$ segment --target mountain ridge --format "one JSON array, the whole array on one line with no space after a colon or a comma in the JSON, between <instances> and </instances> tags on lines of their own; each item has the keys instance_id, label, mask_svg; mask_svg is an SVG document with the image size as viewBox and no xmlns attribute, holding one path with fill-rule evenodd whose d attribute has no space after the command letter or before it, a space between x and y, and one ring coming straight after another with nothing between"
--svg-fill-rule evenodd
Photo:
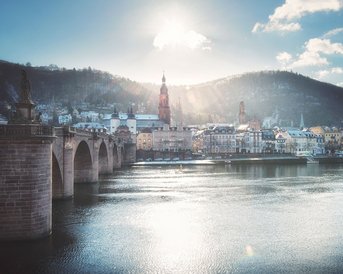
<instances>
[{"instance_id":1,"label":"mountain ridge","mask_svg":"<svg viewBox=\"0 0 343 274\"><path fill-rule=\"evenodd\" d=\"M247 115L261 120L277 112L282 126L289 126L300 121L300 114L304 115L305 123L310 126L319 124L332 125L339 125L343 119L343 88L316 80L296 73L284 71L260 71L229 76L193 85L168 85L170 95L171 105L174 120L186 123L223 122L233 122L237 120L239 101L245 101ZM98 106L115 105L118 110L125 111L129 105L133 105L136 112L157 113L159 85L148 83L141 83L92 68L72 69L59 68L54 65L42 67L35 67L11 63L6 61L0 61L0 108L2 112L18 100L20 80L20 70L25 69L31 82L33 99L38 102L47 103L53 99L64 104L79 105L84 102Z\"/></svg>"}]
</instances>

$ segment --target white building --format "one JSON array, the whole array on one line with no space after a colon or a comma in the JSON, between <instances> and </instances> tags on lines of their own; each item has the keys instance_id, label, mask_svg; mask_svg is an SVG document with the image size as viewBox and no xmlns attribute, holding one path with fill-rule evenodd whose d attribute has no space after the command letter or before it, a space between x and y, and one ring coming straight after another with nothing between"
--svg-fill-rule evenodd
<instances>
[{"instance_id":1,"label":"white building","mask_svg":"<svg viewBox=\"0 0 343 274\"><path fill-rule=\"evenodd\" d=\"M276 134L276 145L278 151L282 151L288 153L293 153L299 156L305 156L313 154L322 154L323 150L323 139L319 136L309 131L304 131L297 129L290 129L281 131ZM284 142L278 142L278 140L284 140Z\"/></svg>"},{"instance_id":2,"label":"white building","mask_svg":"<svg viewBox=\"0 0 343 274\"><path fill-rule=\"evenodd\" d=\"M84 111L80 113L80 118L81 116L82 121L89 122L97 122L99 119L99 113L98 113L94 111Z\"/></svg>"},{"instance_id":3,"label":"white building","mask_svg":"<svg viewBox=\"0 0 343 274\"><path fill-rule=\"evenodd\" d=\"M171 128L166 124L164 128L160 128L152 132L153 146L153 150L158 151L175 151L173 152L181 151L192 150L192 134L191 130L182 128L177 128L175 127Z\"/></svg>"},{"instance_id":4,"label":"white building","mask_svg":"<svg viewBox=\"0 0 343 274\"><path fill-rule=\"evenodd\" d=\"M236 133L234 128L231 124L230 126L218 126L211 129L205 130L203 134L203 152L210 154L214 154L212 153L218 154L235 153L236 151L237 142L236 137Z\"/></svg>"},{"instance_id":5,"label":"white building","mask_svg":"<svg viewBox=\"0 0 343 274\"><path fill-rule=\"evenodd\" d=\"M262 131L252 130L250 131L248 131L249 138L248 139L248 152L253 153L262 153L265 145L262 139Z\"/></svg>"},{"instance_id":6,"label":"white building","mask_svg":"<svg viewBox=\"0 0 343 274\"><path fill-rule=\"evenodd\" d=\"M109 115L106 115L103 120L104 123L110 133L113 134L115 133L119 126L127 126L132 134L135 135L137 134L137 122L135 116L132 112L132 108L128 113L117 113L116 110L113 114Z\"/></svg>"},{"instance_id":7,"label":"white building","mask_svg":"<svg viewBox=\"0 0 343 274\"><path fill-rule=\"evenodd\" d=\"M59 115L58 117L58 121L60 125L66 125L72 123L72 116L70 114L66 114L64 115Z\"/></svg>"},{"instance_id":8,"label":"white building","mask_svg":"<svg viewBox=\"0 0 343 274\"><path fill-rule=\"evenodd\" d=\"M136 134L147 128L154 130L160 128L164 126L164 122L159 119L158 115L152 114L133 114L132 109L125 113L117 113L116 111L110 115L106 115L103 120L110 133L114 133L119 126L128 126L131 133Z\"/></svg>"}]
</instances>

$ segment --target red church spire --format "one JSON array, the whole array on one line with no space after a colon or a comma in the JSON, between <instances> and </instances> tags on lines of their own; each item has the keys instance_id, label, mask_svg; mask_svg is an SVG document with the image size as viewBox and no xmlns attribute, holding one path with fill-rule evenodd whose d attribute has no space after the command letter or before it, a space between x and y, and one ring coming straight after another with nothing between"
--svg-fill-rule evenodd
<instances>
[{"instance_id":1,"label":"red church spire","mask_svg":"<svg viewBox=\"0 0 343 274\"><path fill-rule=\"evenodd\" d=\"M170 113L169 100L168 89L166 85L166 79L164 73L163 74L162 81L162 85L160 89L159 102L159 108L158 106L159 112L159 119L163 121L165 123L170 125Z\"/></svg>"}]
</instances>

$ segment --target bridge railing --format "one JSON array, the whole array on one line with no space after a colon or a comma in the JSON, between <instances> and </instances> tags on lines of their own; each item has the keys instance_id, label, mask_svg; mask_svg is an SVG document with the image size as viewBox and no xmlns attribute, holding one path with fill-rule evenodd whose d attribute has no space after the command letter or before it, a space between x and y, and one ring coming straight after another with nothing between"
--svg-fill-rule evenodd
<instances>
[{"instance_id":1,"label":"bridge railing","mask_svg":"<svg viewBox=\"0 0 343 274\"><path fill-rule=\"evenodd\" d=\"M38 124L22 125L12 124L14 125L9 124L5 125L0 125L0 137L37 137L54 136L54 128L49 126L45 126Z\"/></svg>"},{"instance_id":2,"label":"bridge railing","mask_svg":"<svg viewBox=\"0 0 343 274\"><path fill-rule=\"evenodd\" d=\"M69 126L64 126L62 127L55 127L55 132L57 136L61 136L71 134L78 134L84 136L98 138L111 138L112 136L111 134L104 132L99 132L98 130L94 129L85 129L77 128Z\"/></svg>"}]
</instances>

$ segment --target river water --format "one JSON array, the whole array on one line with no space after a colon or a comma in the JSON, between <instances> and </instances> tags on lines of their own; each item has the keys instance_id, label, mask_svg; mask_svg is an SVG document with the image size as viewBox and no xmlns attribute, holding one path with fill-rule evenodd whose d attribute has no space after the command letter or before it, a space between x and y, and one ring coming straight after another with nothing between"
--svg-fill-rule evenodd
<instances>
[{"instance_id":1,"label":"river water","mask_svg":"<svg viewBox=\"0 0 343 274\"><path fill-rule=\"evenodd\" d=\"M311 165L225 166L139 167L122 170L96 184L75 185L75 199L53 202L53 233L50 237L33 242L1 243L0 250L1 261L0 273L277 273L283 272L302 273L343 273L343 167L339 165Z\"/></svg>"}]
</instances>

